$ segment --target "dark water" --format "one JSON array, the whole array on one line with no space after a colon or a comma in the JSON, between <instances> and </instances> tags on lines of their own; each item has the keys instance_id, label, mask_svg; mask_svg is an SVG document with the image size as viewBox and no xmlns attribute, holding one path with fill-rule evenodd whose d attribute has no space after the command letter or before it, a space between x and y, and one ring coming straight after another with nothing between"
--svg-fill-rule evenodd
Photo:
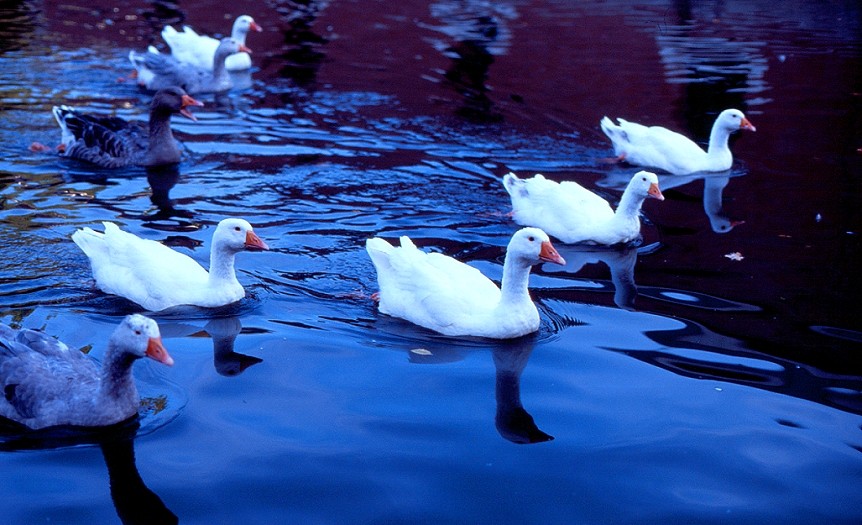
<instances>
[{"instance_id":1,"label":"dark water","mask_svg":"<svg viewBox=\"0 0 862 525\"><path fill-rule=\"evenodd\" d=\"M213 225L227 215L247 218L273 251L239 255L240 278L250 295L239 304L214 311L183 308L157 316L175 367L140 362L134 371L147 405L138 427L118 429L105 439L9 436L0 445L0 508L7 523L170 522L174 515L183 523L859 523L862 519L862 334L859 323L862 147L862 10L853 2L659 2L298 2L271 0L247 9L267 31L248 37L256 68L228 98L205 97L197 123L175 118L174 128L188 151L178 173L147 174L142 170L102 171L27 149L34 140L53 146L60 138L49 108L62 103L133 119L144 118L149 97L128 81L127 50L159 42L158 29L183 19L205 33L226 32L235 16L215 2L104 3L6 2L0 26L0 321L45 330L100 357L112 327L135 306L94 290L87 261L68 237L76 228L110 220L143 237L165 241L205 263ZM362 247L370 235L410 235L419 245L454 255L499 280L504 247L515 226L503 216L510 204L499 180L508 171L577 180L615 200L633 168L601 162L613 153L597 125L603 115L668 125L704 141L715 114L728 106L744 110L759 131L734 138L735 167L725 174L660 179L667 201L646 203L642 246L624 251L560 246L567 268L536 268L530 284L543 316L539 334L509 343L445 338L378 314L367 296L376 290L374 270Z\"/></svg>"}]
</instances>

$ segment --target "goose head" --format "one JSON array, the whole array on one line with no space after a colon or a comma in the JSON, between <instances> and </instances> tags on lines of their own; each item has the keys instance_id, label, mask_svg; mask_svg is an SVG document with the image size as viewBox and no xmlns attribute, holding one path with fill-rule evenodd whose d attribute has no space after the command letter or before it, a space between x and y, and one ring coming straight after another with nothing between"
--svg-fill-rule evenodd
<instances>
[{"instance_id":1,"label":"goose head","mask_svg":"<svg viewBox=\"0 0 862 525\"><path fill-rule=\"evenodd\" d=\"M241 52L252 53L251 49L235 39L228 37L226 37L221 39L215 53L215 59L217 64L220 59L226 58L229 55L235 54Z\"/></svg>"},{"instance_id":2,"label":"goose head","mask_svg":"<svg viewBox=\"0 0 862 525\"><path fill-rule=\"evenodd\" d=\"M565 261L553 246L547 234L539 228L527 227L516 232L512 237L507 248L507 257L515 257L518 261L530 266L543 262L552 262L557 264L566 265Z\"/></svg>"},{"instance_id":3,"label":"goose head","mask_svg":"<svg viewBox=\"0 0 862 525\"><path fill-rule=\"evenodd\" d=\"M151 103L151 108L155 110L165 110L171 113L178 113L196 122L196 118L188 109L189 106L196 106L201 107L205 105L190 96L180 87L170 87L158 91L154 96Z\"/></svg>"},{"instance_id":4,"label":"goose head","mask_svg":"<svg viewBox=\"0 0 862 525\"><path fill-rule=\"evenodd\" d=\"M213 245L218 248L233 252L237 252L245 250L269 250L268 245L255 234L251 225L246 220L235 218L229 218L221 221L218 225L213 235Z\"/></svg>"},{"instance_id":5,"label":"goose head","mask_svg":"<svg viewBox=\"0 0 862 525\"><path fill-rule=\"evenodd\" d=\"M742 129L754 132L756 129L744 115L742 112L736 109L726 109L719 114L716 121L717 124L731 132Z\"/></svg>"},{"instance_id":6,"label":"goose head","mask_svg":"<svg viewBox=\"0 0 862 525\"><path fill-rule=\"evenodd\" d=\"M232 31L234 32L232 34L240 33L243 34L247 34L251 29L257 32L261 32L264 29L259 25L257 24L251 16L247 15L242 15L235 20Z\"/></svg>"},{"instance_id":7,"label":"goose head","mask_svg":"<svg viewBox=\"0 0 862 525\"><path fill-rule=\"evenodd\" d=\"M629 186L636 195L657 199L663 201L664 197L660 190L658 178L656 174L648 171L639 171L631 179Z\"/></svg>"},{"instance_id":8,"label":"goose head","mask_svg":"<svg viewBox=\"0 0 862 525\"><path fill-rule=\"evenodd\" d=\"M113 333L111 337L111 342L116 348L137 358L147 357L167 365L173 365L174 361L162 344L158 325L154 320L139 314L134 314L126 317Z\"/></svg>"}]
</instances>

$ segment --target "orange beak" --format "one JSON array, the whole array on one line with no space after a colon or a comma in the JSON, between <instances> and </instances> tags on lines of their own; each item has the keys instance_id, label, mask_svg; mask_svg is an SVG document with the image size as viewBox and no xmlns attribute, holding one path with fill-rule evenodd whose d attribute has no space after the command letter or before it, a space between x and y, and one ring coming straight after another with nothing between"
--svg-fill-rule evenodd
<instances>
[{"instance_id":1,"label":"orange beak","mask_svg":"<svg viewBox=\"0 0 862 525\"><path fill-rule=\"evenodd\" d=\"M263 30L263 28L255 22L253 21L251 21L249 27L251 29L256 31L257 32L262 32Z\"/></svg>"},{"instance_id":2,"label":"orange beak","mask_svg":"<svg viewBox=\"0 0 862 525\"><path fill-rule=\"evenodd\" d=\"M146 356L159 362L169 366L173 366L174 361L163 345L160 337L151 338L149 338L146 352Z\"/></svg>"},{"instance_id":3,"label":"orange beak","mask_svg":"<svg viewBox=\"0 0 862 525\"><path fill-rule=\"evenodd\" d=\"M665 200L665 199L658 186L656 183L651 183L648 192L648 196L657 199L661 201Z\"/></svg>"},{"instance_id":4,"label":"orange beak","mask_svg":"<svg viewBox=\"0 0 862 525\"><path fill-rule=\"evenodd\" d=\"M251 54L252 52L252 50L243 44L240 44L239 47L239 51L241 52L245 52Z\"/></svg>"},{"instance_id":5,"label":"orange beak","mask_svg":"<svg viewBox=\"0 0 862 525\"><path fill-rule=\"evenodd\" d=\"M740 129L744 129L749 130L753 132L757 131L756 130L755 126L751 124L749 120L747 118L743 117L740 122Z\"/></svg>"},{"instance_id":6,"label":"orange beak","mask_svg":"<svg viewBox=\"0 0 862 525\"><path fill-rule=\"evenodd\" d=\"M181 105L180 114L188 118L193 121L197 121L196 117L186 108L189 106L194 106L203 107L204 104L188 95L183 95L181 101Z\"/></svg>"},{"instance_id":7,"label":"orange beak","mask_svg":"<svg viewBox=\"0 0 862 525\"><path fill-rule=\"evenodd\" d=\"M551 262L562 265L566 265L566 261L559 254L550 242L551 241L544 241L541 246L541 249L539 255L540 260L547 262Z\"/></svg>"},{"instance_id":8,"label":"orange beak","mask_svg":"<svg viewBox=\"0 0 862 525\"><path fill-rule=\"evenodd\" d=\"M249 250L269 250L268 245L262 240L252 231L248 231L246 235L245 248Z\"/></svg>"}]
</instances>

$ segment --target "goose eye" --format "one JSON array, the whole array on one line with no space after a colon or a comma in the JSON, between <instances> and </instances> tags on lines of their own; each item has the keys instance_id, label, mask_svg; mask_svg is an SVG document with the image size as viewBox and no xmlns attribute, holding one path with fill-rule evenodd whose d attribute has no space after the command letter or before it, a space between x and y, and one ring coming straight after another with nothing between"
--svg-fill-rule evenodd
<instances>
[{"instance_id":1,"label":"goose eye","mask_svg":"<svg viewBox=\"0 0 862 525\"><path fill-rule=\"evenodd\" d=\"M141 335L143 333L139 330L135 330L135 334L137 335Z\"/></svg>"},{"instance_id":2,"label":"goose eye","mask_svg":"<svg viewBox=\"0 0 862 525\"><path fill-rule=\"evenodd\" d=\"M237 226L233 229L238 232L242 230L241 229L239 226Z\"/></svg>"},{"instance_id":3,"label":"goose eye","mask_svg":"<svg viewBox=\"0 0 862 525\"><path fill-rule=\"evenodd\" d=\"M535 237L533 236L529 236L528 239L530 242L534 242L535 241Z\"/></svg>"}]
</instances>

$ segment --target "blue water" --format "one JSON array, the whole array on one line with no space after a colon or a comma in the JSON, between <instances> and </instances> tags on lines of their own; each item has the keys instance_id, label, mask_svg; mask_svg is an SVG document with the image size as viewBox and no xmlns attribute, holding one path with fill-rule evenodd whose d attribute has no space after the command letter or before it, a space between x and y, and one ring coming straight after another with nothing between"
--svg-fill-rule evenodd
<instances>
[{"instance_id":1,"label":"blue water","mask_svg":"<svg viewBox=\"0 0 862 525\"><path fill-rule=\"evenodd\" d=\"M213 226L226 215L247 218L272 251L239 254L236 267L249 295L238 304L214 310L185 307L155 315L176 365L139 362L134 371L145 405L138 424L113 430L105 445L92 436L6 436L0 439L0 521L11 523L396 523L859 523L862 519L862 331L858 319L860 233L859 76L862 53L862 14L856 3L750 2L494 2L311 3L269 2L249 12L267 31L249 36L256 67L229 96L195 109L198 123L177 117L172 125L187 154L177 173L147 174L142 168L108 172L27 148L36 141L53 147L60 137L49 108L60 103L132 119L145 118L149 97L128 81L127 50L159 42L158 29L178 12L202 32L225 32L235 14L205 0L151 17L155 5L137 1L127 6L18 2L0 15L0 230L0 322L44 330L100 359L111 329L136 305L94 289L87 260L68 237L77 228L109 220L142 237L160 240L206 264ZM463 259L499 281L505 245L515 228L500 178L509 171L575 180L615 200L633 168L604 162L613 152L597 127L602 115L667 125L703 140L716 113L729 105L744 110L758 130L733 139L736 162L727 174L660 177L666 200L645 203L642 244L623 250L557 245L568 265L535 267L530 286L543 320L539 333L511 342L447 338L378 313L369 295L376 290L375 272L363 249L366 237L409 235L418 245Z\"/></svg>"}]
</instances>

